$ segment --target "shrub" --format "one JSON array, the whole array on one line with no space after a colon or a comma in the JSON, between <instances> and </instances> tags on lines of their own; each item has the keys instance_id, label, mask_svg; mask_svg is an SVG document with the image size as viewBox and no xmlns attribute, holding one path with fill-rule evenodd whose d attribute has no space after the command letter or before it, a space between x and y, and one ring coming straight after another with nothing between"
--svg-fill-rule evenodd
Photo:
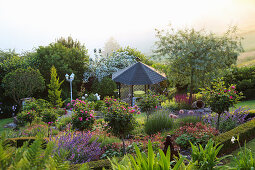
<instances>
[{"instance_id":1,"label":"shrub","mask_svg":"<svg viewBox=\"0 0 255 170\"><path fill-rule=\"evenodd\" d=\"M185 148L186 148L190 146L190 142L194 144L198 144L205 145L209 139L213 137L218 134L218 131L214 128L210 127L210 125L204 125L200 122L193 124L191 123L181 127L174 132L176 139L175 141L180 147Z\"/></svg>"},{"instance_id":2,"label":"shrub","mask_svg":"<svg viewBox=\"0 0 255 170\"><path fill-rule=\"evenodd\" d=\"M99 84L100 87L98 93L104 98L106 96L114 96L114 91L117 87L116 83L110 78L108 77L104 77Z\"/></svg>"},{"instance_id":3,"label":"shrub","mask_svg":"<svg viewBox=\"0 0 255 170\"><path fill-rule=\"evenodd\" d=\"M238 126L235 128L231 130L214 137L214 141L217 143L224 144L222 150L221 148L220 154L226 154L231 153L231 152L239 147L240 146L236 143L233 144L231 141L231 137L239 135L240 136L239 140L241 145L243 145L245 141L247 142L255 137L255 119L252 120Z\"/></svg>"},{"instance_id":4,"label":"shrub","mask_svg":"<svg viewBox=\"0 0 255 170\"><path fill-rule=\"evenodd\" d=\"M200 89L202 90L202 94L204 95L207 102L211 108L212 111L217 113L218 114L217 125L217 129L219 129L220 115L224 113L225 111L229 111L230 106L231 107L239 101L242 97L242 93L238 93L236 90L236 86L232 85L228 87L225 86L225 82L221 79L217 79L211 83L211 87L208 87L204 89Z\"/></svg>"},{"instance_id":5,"label":"shrub","mask_svg":"<svg viewBox=\"0 0 255 170\"><path fill-rule=\"evenodd\" d=\"M26 101L24 107L23 105L23 110L26 111L31 110L35 110L38 114L39 116L41 112L45 109L50 108L50 106L49 102L43 99L34 99L33 97L33 99Z\"/></svg>"},{"instance_id":6,"label":"shrub","mask_svg":"<svg viewBox=\"0 0 255 170\"><path fill-rule=\"evenodd\" d=\"M122 102L120 102L115 99L109 99L107 98L105 99L106 105L109 105L109 107L106 107L103 112L104 112L105 116L104 119L106 123L107 121L107 126L110 128L107 130L123 140L123 148L124 146L124 139L127 135L131 133L132 130L134 130L136 123L135 119L133 115L134 114L139 113L138 108L137 106L131 107L127 107L127 104ZM123 152L125 152L125 148L122 149L124 149Z\"/></svg>"},{"instance_id":7,"label":"shrub","mask_svg":"<svg viewBox=\"0 0 255 170\"><path fill-rule=\"evenodd\" d=\"M23 111L17 115L18 123L19 125L23 126L27 123L28 123L29 121L30 125L35 118L37 114L36 111L32 110L27 110L29 111Z\"/></svg>"},{"instance_id":8,"label":"shrub","mask_svg":"<svg viewBox=\"0 0 255 170\"><path fill-rule=\"evenodd\" d=\"M74 129L83 130L91 129L93 124L94 124L95 120L94 115L94 111L92 109L91 103L90 103L76 99L75 103L72 105L74 105L74 109L75 113L72 116L72 124Z\"/></svg>"},{"instance_id":9,"label":"shrub","mask_svg":"<svg viewBox=\"0 0 255 170\"><path fill-rule=\"evenodd\" d=\"M161 102L163 102L165 97L161 95L157 95L151 91L149 90L148 89L148 93L144 95L143 96L140 100L139 98L138 104L139 108L143 111L148 111L152 109L157 108L159 105L160 107Z\"/></svg>"},{"instance_id":10,"label":"shrub","mask_svg":"<svg viewBox=\"0 0 255 170\"><path fill-rule=\"evenodd\" d=\"M161 103L161 106L165 109L167 109L171 111L175 111L179 109L178 105L175 101L174 99L170 100L167 100Z\"/></svg>"},{"instance_id":11,"label":"shrub","mask_svg":"<svg viewBox=\"0 0 255 170\"><path fill-rule=\"evenodd\" d=\"M172 128L173 128L174 123L173 119L169 117L169 113L166 111L157 111L149 117L147 121L145 123L145 132L150 135L164 130L168 130Z\"/></svg>"},{"instance_id":12,"label":"shrub","mask_svg":"<svg viewBox=\"0 0 255 170\"><path fill-rule=\"evenodd\" d=\"M220 118L219 129L220 132L225 132L230 130L236 127L241 124L242 124L247 120L246 118L248 115L249 110L244 109L244 108L241 107L232 112L226 112L222 114ZM209 114L204 117L204 122L209 124L215 127L216 127L217 122L217 118L218 119L216 114Z\"/></svg>"},{"instance_id":13,"label":"shrub","mask_svg":"<svg viewBox=\"0 0 255 170\"><path fill-rule=\"evenodd\" d=\"M56 109L52 108L48 109L46 109L41 112L42 121L50 125L51 124L55 123L55 122L57 119L59 115L57 114Z\"/></svg>"},{"instance_id":14,"label":"shrub","mask_svg":"<svg viewBox=\"0 0 255 170\"><path fill-rule=\"evenodd\" d=\"M91 161L98 160L102 153L102 151L100 147L100 143L97 142L97 140L93 140L91 143L92 133L88 132L66 132L62 134L61 135L50 139L51 141L55 141L57 144L59 149L55 151L58 152L60 148L61 149L68 151L68 155L67 155L66 159L75 164L80 163L90 162Z\"/></svg>"},{"instance_id":15,"label":"shrub","mask_svg":"<svg viewBox=\"0 0 255 170\"><path fill-rule=\"evenodd\" d=\"M179 123L181 126L192 123L193 124L197 124L195 123L201 122L199 117L197 116L188 115L183 117L182 117L178 119Z\"/></svg>"},{"instance_id":16,"label":"shrub","mask_svg":"<svg viewBox=\"0 0 255 170\"><path fill-rule=\"evenodd\" d=\"M51 75L50 84L48 84L48 96L52 106L59 107L61 107L62 106L64 102L62 100L61 96L61 92L62 90L60 88L61 84L65 81L64 80L60 82L59 83L59 78L57 76L57 71L55 67L54 68L54 64L51 68Z\"/></svg>"},{"instance_id":17,"label":"shrub","mask_svg":"<svg viewBox=\"0 0 255 170\"><path fill-rule=\"evenodd\" d=\"M104 101L100 100L99 100L95 102L95 110L97 111L101 111L103 109L104 105Z\"/></svg>"},{"instance_id":18,"label":"shrub","mask_svg":"<svg viewBox=\"0 0 255 170\"><path fill-rule=\"evenodd\" d=\"M57 129L61 131L66 129L68 124L71 124L72 120L72 117L70 116L62 116L64 117L60 117L56 122L56 125Z\"/></svg>"},{"instance_id":19,"label":"shrub","mask_svg":"<svg viewBox=\"0 0 255 170\"><path fill-rule=\"evenodd\" d=\"M41 124L43 123L37 124L34 123L26 127L25 128L22 133L22 136L33 137L34 137L40 134L41 135L45 136L43 137L48 137L48 128L47 124Z\"/></svg>"}]
</instances>

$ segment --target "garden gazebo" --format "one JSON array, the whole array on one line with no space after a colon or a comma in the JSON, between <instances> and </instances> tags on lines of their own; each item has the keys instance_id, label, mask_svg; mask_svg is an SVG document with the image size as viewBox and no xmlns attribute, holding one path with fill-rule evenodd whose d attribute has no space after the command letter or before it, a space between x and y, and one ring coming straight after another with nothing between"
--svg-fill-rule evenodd
<instances>
[{"instance_id":1,"label":"garden gazebo","mask_svg":"<svg viewBox=\"0 0 255 170\"><path fill-rule=\"evenodd\" d=\"M146 91L146 85L148 85L148 86L147 90L150 86L151 85L156 84L166 79L165 75L161 73L160 73L153 68L147 65L140 62L138 62L134 64L121 70L120 70L112 75L112 80L113 80L118 84L119 96L120 98L121 90L121 84L127 85L131 86L131 96L130 94L131 101L131 105L133 105L133 89L134 85L144 85L145 89L145 93Z\"/></svg>"}]
</instances>

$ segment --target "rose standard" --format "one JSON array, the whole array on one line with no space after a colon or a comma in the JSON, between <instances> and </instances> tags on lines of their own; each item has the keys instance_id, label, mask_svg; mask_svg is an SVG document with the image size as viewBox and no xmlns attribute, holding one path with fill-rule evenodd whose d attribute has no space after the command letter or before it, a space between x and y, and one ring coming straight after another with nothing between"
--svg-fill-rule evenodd
<instances>
[{"instance_id":1,"label":"rose standard","mask_svg":"<svg viewBox=\"0 0 255 170\"><path fill-rule=\"evenodd\" d=\"M236 91L236 89L235 85L232 85L227 88L225 85L224 81L221 80L223 79L216 79L218 80L214 80L211 84L211 87L204 88L200 89L202 90L202 94L205 98L207 102L211 108L212 111L217 113L218 114L218 118L217 122L216 129L219 130L219 127L220 115L226 111L229 111L229 108L233 106L243 97L241 91L240 93Z\"/></svg>"}]
</instances>

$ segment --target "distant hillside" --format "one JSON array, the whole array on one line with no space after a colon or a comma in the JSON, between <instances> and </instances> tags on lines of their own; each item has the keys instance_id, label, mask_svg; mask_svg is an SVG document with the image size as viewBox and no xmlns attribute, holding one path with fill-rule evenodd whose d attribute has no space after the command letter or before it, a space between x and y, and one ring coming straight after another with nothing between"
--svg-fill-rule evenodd
<instances>
[{"instance_id":1,"label":"distant hillside","mask_svg":"<svg viewBox=\"0 0 255 170\"><path fill-rule=\"evenodd\" d=\"M242 30L240 34L244 39L242 40L242 44L245 51L245 52L240 54L240 56L238 58L237 64L239 67L244 66L246 66L255 65L255 25L251 26L250 26Z\"/></svg>"}]
</instances>

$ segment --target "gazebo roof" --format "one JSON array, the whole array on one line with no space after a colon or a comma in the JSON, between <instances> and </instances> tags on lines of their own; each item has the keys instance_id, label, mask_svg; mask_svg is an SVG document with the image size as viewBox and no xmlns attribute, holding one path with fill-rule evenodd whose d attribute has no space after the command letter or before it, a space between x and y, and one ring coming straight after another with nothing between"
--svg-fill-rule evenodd
<instances>
[{"instance_id":1,"label":"gazebo roof","mask_svg":"<svg viewBox=\"0 0 255 170\"><path fill-rule=\"evenodd\" d=\"M128 85L146 85L155 84L160 82L166 79L165 75L158 72L153 68L147 65L140 62L138 62L117 72L112 75L112 81L113 79L116 83L117 82Z\"/></svg>"}]
</instances>

